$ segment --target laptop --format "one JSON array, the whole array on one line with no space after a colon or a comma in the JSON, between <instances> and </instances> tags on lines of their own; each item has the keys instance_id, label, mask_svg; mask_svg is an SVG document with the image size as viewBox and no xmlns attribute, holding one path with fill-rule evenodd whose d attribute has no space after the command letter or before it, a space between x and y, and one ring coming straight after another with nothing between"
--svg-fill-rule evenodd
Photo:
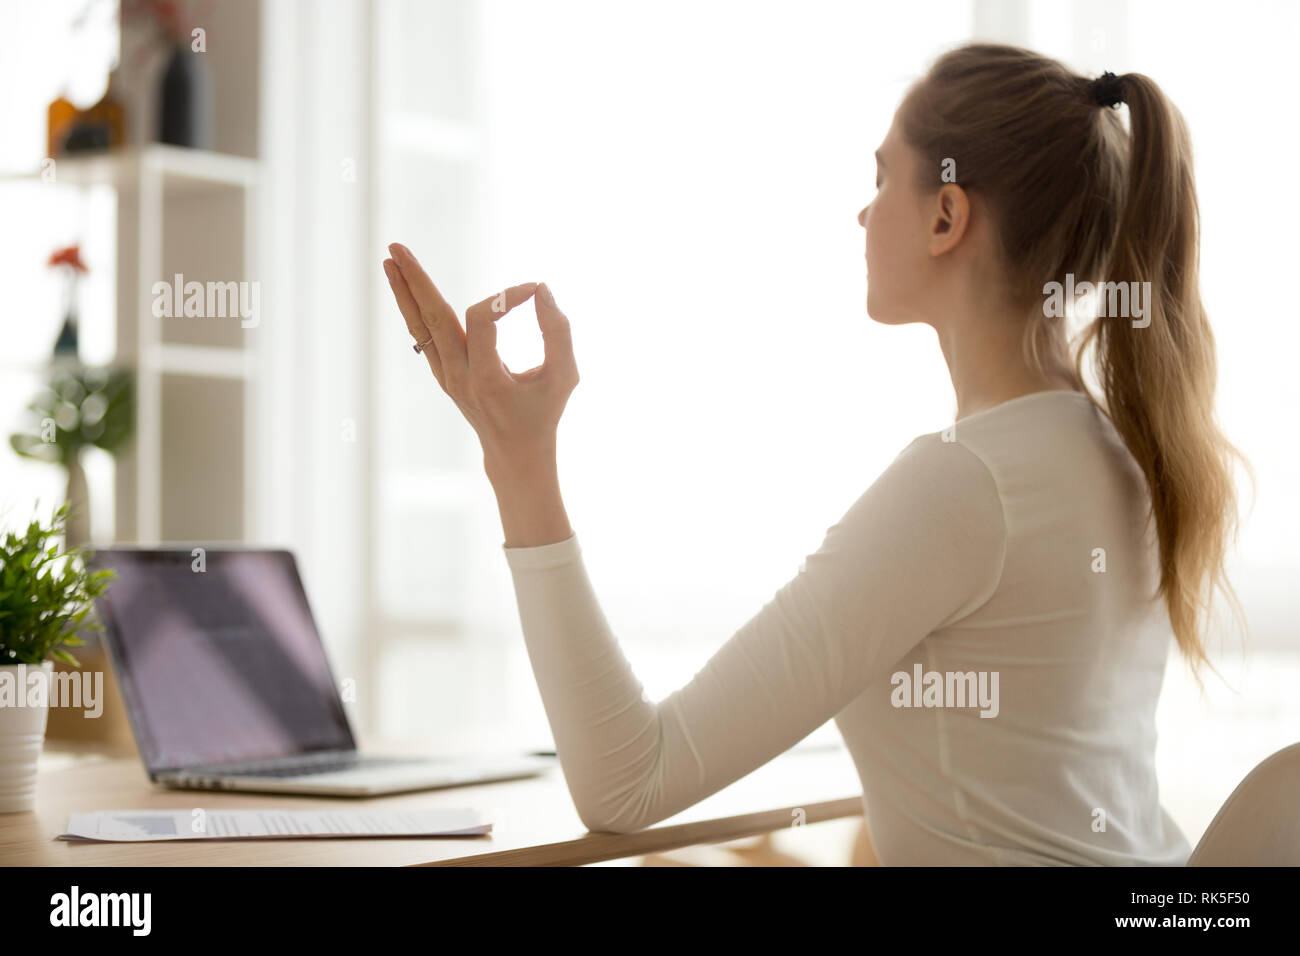
<instances>
[{"instance_id":1,"label":"laptop","mask_svg":"<svg viewBox=\"0 0 1300 956\"><path fill-rule=\"evenodd\" d=\"M111 568L117 576L96 603L104 626L104 636L137 744L151 781L168 787L362 797L534 776L555 765L551 759L529 754L446 758L360 753L291 551L204 547L201 563L189 548L114 547L97 550L87 561L92 569Z\"/></svg>"}]
</instances>

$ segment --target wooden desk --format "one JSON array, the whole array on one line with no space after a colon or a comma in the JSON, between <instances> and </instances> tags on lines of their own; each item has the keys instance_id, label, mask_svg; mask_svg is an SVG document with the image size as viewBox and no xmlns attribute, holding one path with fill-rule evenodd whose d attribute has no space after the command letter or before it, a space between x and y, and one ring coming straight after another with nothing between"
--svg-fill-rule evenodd
<instances>
[{"instance_id":1,"label":"wooden desk","mask_svg":"<svg viewBox=\"0 0 1300 956\"><path fill-rule=\"evenodd\" d=\"M801 807L807 824L862 814L861 785L848 752L840 748L793 750L695 806L651 828L632 834L589 833L580 823L558 765L538 778L360 800L330 800L340 806L385 809L430 809L472 805L495 826L489 836L465 838L234 841L110 844L56 841L72 813L111 809L178 808L320 808L322 798L163 789L150 784L138 759L108 757L39 774L35 812L0 815L0 864L75 866L266 866L579 865L746 837L790 827Z\"/></svg>"}]
</instances>

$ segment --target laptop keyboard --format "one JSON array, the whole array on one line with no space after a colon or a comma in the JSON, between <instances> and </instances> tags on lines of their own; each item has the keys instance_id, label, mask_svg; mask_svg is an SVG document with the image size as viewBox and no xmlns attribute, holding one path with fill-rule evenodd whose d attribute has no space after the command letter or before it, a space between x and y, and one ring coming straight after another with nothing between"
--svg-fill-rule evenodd
<instances>
[{"instance_id":1,"label":"laptop keyboard","mask_svg":"<svg viewBox=\"0 0 1300 956\"><path fill-rule=\"evenodd\" d=\"M430 762L429 758L413 758L356 754L341 754L334 753L315 757L294 758L290 760L267 763L233 764L201 769L205 772L216 775L238 777L267 777L284 778L305 776L351 770L366 770L414 764L426 764Z\"/></svg>"}]
</instances>

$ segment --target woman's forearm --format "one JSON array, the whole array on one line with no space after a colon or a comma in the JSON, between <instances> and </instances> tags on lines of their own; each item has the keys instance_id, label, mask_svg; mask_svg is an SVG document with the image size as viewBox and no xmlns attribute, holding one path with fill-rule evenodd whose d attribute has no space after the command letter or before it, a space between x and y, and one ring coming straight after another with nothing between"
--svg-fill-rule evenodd
<instances>
[{"instance_id":1,"label":"woman's forearm","mask_svg":"<svg viewBox=\"0 0 1300 956\"><path fill-rule=\"evenodd\" d=\"M573 534L560 492L557 461L554 448L523 455L517 453L506 456L485 455L484 467L496 494L505 539L504 546L508 548L532 547L564 541Z\"/></svg>"}]
</instances>

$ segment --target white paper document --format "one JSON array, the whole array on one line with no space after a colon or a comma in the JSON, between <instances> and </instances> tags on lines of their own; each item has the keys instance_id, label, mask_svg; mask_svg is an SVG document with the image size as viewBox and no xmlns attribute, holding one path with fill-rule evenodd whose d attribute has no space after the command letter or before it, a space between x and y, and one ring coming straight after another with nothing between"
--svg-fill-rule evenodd
<instances>
[{"instance_id":1,"label":"white paper document","mask_svg":"<svg viewBox=\"0 0 1300 956\"><path fill-rule=\"evenodd\" d=\"M482 821L474 809L449 809L422 811L242 809L238 810L192 809L172 810L113 810L71 815L66 831L57 839L114 842L329 838L401 838L486 835L493 826Z\"/></svg>"}]
</instances>

